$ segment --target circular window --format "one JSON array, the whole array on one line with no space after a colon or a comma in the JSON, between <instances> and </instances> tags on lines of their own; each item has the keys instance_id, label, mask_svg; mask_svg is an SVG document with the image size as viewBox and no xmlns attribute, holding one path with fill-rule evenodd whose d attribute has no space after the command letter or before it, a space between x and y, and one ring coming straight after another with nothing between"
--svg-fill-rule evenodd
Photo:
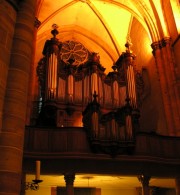
<instances>
[{"instance_id":1,"label":"circular window","mask_svg":"<svg viewBox=\"0 0 180 195\"><path fill-rule=\"evenodd\" d=\"M87 61L88 59L88 51L81 43L73 41L67 41L62 43L62 47L60 52L61 58L64 62L68 63L69 58L70 59L73 59L74 61L73 65L78 65L83 63Z\"/></svg>"}]
</instances>

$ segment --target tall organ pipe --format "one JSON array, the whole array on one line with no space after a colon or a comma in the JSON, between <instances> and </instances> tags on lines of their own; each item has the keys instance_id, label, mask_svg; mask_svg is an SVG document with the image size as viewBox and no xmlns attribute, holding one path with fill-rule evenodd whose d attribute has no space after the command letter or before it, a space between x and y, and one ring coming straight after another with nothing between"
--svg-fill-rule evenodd
<instances>
[{"instance_id":1,"label":"tall organ pipe","mask_svg":"<svg viewBox=\"0 0 180 195\"><path fill-rule=\"evenodd\" d=\"M61 45L56 36L58 33L57 29L55 27L51 32L53 36L54 37L46 41L43 52L44 56L45 54L46 62L46 90L45 100L52 100L56 99L57 95L57 87L58 63L58 57Z\"/></svg>"},{"instance_id":2,"label":"tall organ pipe","mask_svg":"<svg viewBox=\"0 0 180 195\"><path fill-rule=\"evenodd\" d=\"M126 53L123 54L123 56L125 64L124 64L125 66L126 78L127 94L127 98L130 99L130 105L131 105L133 109L137 108L137 103L136 92L135 75L133 64L134 58L135 60L135 56L134 54L129 51L131 50L127 50Z\"/></svg>"},{"instance_id":3,"label":"tall organ pipe","mask_svg":"<svg viewBox=\"0 0 180 195\"><path fill-rule=\"evenodd\" d=\"M48 65L47 80L47 99L53 99L55 98L57 94L56 95L57 91L57 56L53 53L52 53L49 58L48 60L48 64L46 65Z\"/></svg>"},{"instance_id":4,"label":"tall organ pipe","mask_svg":"<svg viewBox=\"0 0 180 195\"><path fill-rule=\"evenodd\" d=\"M94 64L92 66L91 79L90 77L91 81L91 98L92 100L93 96L94 93L99 94L98 86L99 86L98 80L99 80L97 72L97 63L94 62Z\"/></svg>"},{"instance_id":5,"label":"tall organ pipe","mask_svg":"<svg viewBox=\"0 0 180 195\"><path fill-rule=\"evenodd\" d=\"M132 110L136 109L137 107L136 88L135 74L134 67L134 62L135 56L130 50L130 46L128 42L125 46L126 46L126 52L122 54L121 58L122 60L125 73L126 77L126 106L125 104L126 112L125 122L126 136L126 140L130 140L133 138L133 134L132 115Z\"/></svg>"},{"instance_id":6,"label":"tall organ pipe","mask_svg":"<svg viewBox=\"0 0 180 195\"><path fill-rule=\"evenodd\" d=\"M74 88L74 78L72 74L71 73L68 77L68 90L67 88L68 92L68 100L71 104L73 102ZM79 90L78 88L77 90Z\"/></svg>"}]
</instances>

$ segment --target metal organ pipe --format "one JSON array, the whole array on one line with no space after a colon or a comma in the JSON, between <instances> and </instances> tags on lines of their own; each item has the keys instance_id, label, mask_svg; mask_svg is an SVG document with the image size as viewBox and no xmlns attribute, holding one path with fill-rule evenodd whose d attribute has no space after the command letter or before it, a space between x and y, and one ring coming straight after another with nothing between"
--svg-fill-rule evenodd
<instances>
[{"instance_id":1,"label":"metal organ pipe","mask_svg":"<svg viewBox=\"0 0 180 195\"><path fill-rule=\"evenodd\" d=\"M132 117L132 109L136 109L137 108L136 95L136 89L135 78L135 74L133 65L133 61L135 57L133 53L131 53L130 49L128 44L126 44L127 49L123 56L124 62L125 62L126 76L126 90L127 94L126 95L127 101L125 107L126 105L126 115L125 120L126 138L127 140L131 140L133 138L133 134Z\"/></svg>"},{"instance_id":2,"label":"metal organ pipe","mask_svg":"<svg viewBox=\"0 0 180 195\"><path fill-rule=\"evenodd\" d=\"M84 100L85 104L89 102L89 76L86 76L84 80Z\"/></svg>"},{"instance_id":3,"label":"metal organ pipe","mask_svg":"<svg viewBox=\"0 0 180 195\"><path fill-rule=\"evenodd\" d=\"M70 102L73 102L74 86L74 79L73 75L69 75L68 78L68 98Z\"/></svg>"},{"instance_id":4,"label":"metal organ pipe","mask_svg":"<svg viewBox=\"0 0 180 195\"><path fill-rule=\"evenodd\" d=\"M136 98L136 92L135 83L134 70L132 65L128 65L127 70L127 85L128 91L127 89L128 93L128 98L130 98L130 102L132 107L135 108L137 107Z\"/></svg>"},{"instance_id":5,"label":"metal organ pipe","mask_svg":"<svg viewBox=\"0 0 180 195\"><path fill-rule=\"evenodd\" d=\"M132 119L130 115L127 115L126 118L126 137L128 140L132 138Z\"/></svg>"},{"instance_id":6,"label":"metal organ pipe","mask_svg":"<svg viewBox=\"0 0 180 195\"><path fill-rule=\"evenodd\" d=\"M115 107L119 105L119 88L118 83L119 82L115 81L113 83L113 100L114 102L113 103Z\"/></svg>"},{"instance_id":7,"label":"metal organ pipe","mask_svg":"<svg viewBox=\"0 0 180 195\"><path fill-rule=\"evenodd\" d=\"M92 73L91 78L91 92L93 97L93 95L96 90L96 94L98 94L98 78L97 73Z\"/></svg>"},{"instance_id":8,"label":"metal organ pipe","mask_svg":"<svg viewBox=\"0 0 180 195\"><path fill-rule=\"evenodd\" d=\"M52 53L49 58L48 61L48 71L47 75L48 73L47 80L48 90L47 99L52 99L56 98L56 94L57 82L57 57L55 53Z\"/></svg>"},{"instance_id":9,"label":"metal organ pipe","mask_svg":"<svg viewBox=\"0 0 180 195\"><path fill-rule=\"evenodd\" d=\"M57 30L57 25L54 24L52 27L53 27L53 31L52 29L51 33L53 36L51 39L46 41L44 47L43 51L43 55L45 55L46 59L46 88L47 90L45 94L45 100L52 100L57 98L57 87L58 79L57 75L58 65L58 57L59 51L62 45L61 44L56 37L56 36L59 32Z\"/></svg>"},{"instance_id":10,"label":"metal organ pipe","mask_svg":"<svg viewBox=\"0 0 180 195\"><path fill-rule=\"evenodd\" d=\"M92 117L92 124L93 136L96 137L97 137L99 129L99 122L98 113L97 112L93 112Z\"/></svg>"}]
</instances>

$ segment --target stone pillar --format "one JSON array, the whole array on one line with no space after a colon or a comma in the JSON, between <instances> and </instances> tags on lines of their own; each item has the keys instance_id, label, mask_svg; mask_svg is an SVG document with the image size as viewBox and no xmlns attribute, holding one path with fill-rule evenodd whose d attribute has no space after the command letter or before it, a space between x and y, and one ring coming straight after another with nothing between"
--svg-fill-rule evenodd
<instances>
[{"instance_id":1,"label":"stone pillar","mask_svg":"<svg viewBox=\"0 0 180 195\"><path fill-rule=\"evenodd\" d=\"M73 173L67 173L69 174L65 174L64 177L66 184L66 195L74 195L74 186L73 186L75 178L75 174Z\"/></svg>"},{"instance_id":2,"label":"stone pillar","mask_svg":"<svg viewBox=\"0 0 180 195\"><path fill-rule=\"evenodd\" d=\"M175 131L174 121L172 115L172 111L169 93L168 90L167 79L166 77L164 60L163 60L161 48L162 47L160 42L156 42L151 45L153 49L153 53L156 61L157 71L158 69L160 83L162 95L163 102L165 114L167 124L168 134L173 136L175 134L174 129Z\"/></svg>"},{"instance_id":3,"label":"stone pillar","mask_svg":"<svg viewBox=\"0 0 180 195\"><path fill-rule=\"evenodd\" d=\"M180 195L180 177L175 179L176 185L176 195Z\"/></svg>"},{"instance_id":4,"label":"stone pillar","mask_svg":"<svg viewBox=\"0 0 180 195\"><path fill-rule=\"evenodd\" d=\"M168 36L161 41L162 49L163 62L164 64L165 75L167 86L170 102L171 110L174 110L171 113L173 120L175 130L174 131L174 135L177 136L180 129L180 114L179 97L177 89L175 74L174 62L172 56L171 40Z\"/></svg>"},{"instance_id":5,"label":"stone pillar","mask_svg":"<svg viewBox=\"0 0 180 195\"><path fill-rule=\"evenodd\" d=\"M149 186L150 176L140 175L138 178L141 183L142 187L142 195L150 195L150 190Z\"/></svg>"},{"instance_id":6,"label":"stone pillar","mask_svg":"<svg viewBox=\"0 0 180 195\"><path fill-rule=\"evenodd\" d=\"M6 89L5 94L5 99L3 107L3 115L2 130L0 134L0 149L1 153L0 164L0 195L19 195L21 190L21 183L22 165L23 153L24 135L25 123L26 109L28 89L29 75L30 71L30 67L32 59L33 48L32 44L34 39L34 28L35 8L36 0L28 0L18 1L16 2L20 2L19 7L17 12L17 16L14 34L12 47L11 54L11 58L9 66ZM9 0L10 4L13 5L14 0Z\"/></svg>"},{"instance_id":7,"label":"stone pillar","mask_svg":"<svg viewBox=\"0 0 180 195\"><path fill-rule=\"evenodd\" d=\"M14 6L6 1L1 1L0 4L0 16L1 20L0 29L0 131L1 133L2 125L2 117L4 100L5 94L5 90L7 78L8 71L10 59L11 50L14 32L14 30L16 19L16 9L17 5L15 0L14 2Z\"/></svg>"}]
</instances>

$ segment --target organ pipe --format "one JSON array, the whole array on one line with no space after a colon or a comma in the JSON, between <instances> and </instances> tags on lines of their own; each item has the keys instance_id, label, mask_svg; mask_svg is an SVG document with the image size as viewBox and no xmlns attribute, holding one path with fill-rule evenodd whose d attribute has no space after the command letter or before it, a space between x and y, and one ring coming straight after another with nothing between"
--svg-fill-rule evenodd
<instances>
[{"instance_id":1,"label":"organ pipe","mask_svg":"<svg viewBox=\"0 0 180 195\"><path fill-rule=\"evenodd\" d=\"M68 78L68 87L67 91L68 97L68 101L72 103L73 102L74 88L74 79L73 75L69 75Z\"/></svg>"},{"instance_id":2,"label":"organ pipe","mask_svg":"<svg viewBox=\"0 0 180 195\"><path fill-rule=\"evenodd\" d=\"M117 81L114 81L113 84L113 99L114 103L113 101L114 107L117 107L119 104L119 86Z\"/></svg>"},{"instance_id":3,"label":"organ pipe","mask_svg":"<svg viewBox=\"0 0 180 195\"><path fill-rule=\"evenodd\" d=\"M98 113L97 112L93 112L92 115L92 129L94 137L97 137L98 136L99 126L99 120Z\"/></svg>"},{"instance_id":4,"label":"organ pipe","mask_svg":"<svg viewBox=\"0 0 180 195\"><path fill-rule=\"evenodd\" d=\"M96 90L97 95L98 93L98 78L97 73L92 73L91 78L91 92L93 97L93 95Z\"/></svg>"},{"instance_id":5,"label":"organ pipe","mask_svg":"<svg viewBox=\"0 0 180 195\"><path fill-rule=\"evenodd\" d=\"M137 108L136 91L135 78L134 65L133 67L134 63L135 56L130 50L130 45L132 45L128 42L125 44L126 48L126 52L122 54L124 62L124 64L125 68L124 66L126 77L126 84L127 94L127 98L130 100L130 104L134 109Z\"/></svg>"},{"instance_id":6,"label":"organ pipe","mask_svg":"<svg viewBox=\"0 0 180 195\"><path fill-rule=\"evenodd\" d=\"M127 70L127 85L128 97L130 100L131 106L134 108L138 107L137 106L136 100L136 96L135 81L134 74L134 70L132 65L128 65Z\"/></svg>"},{"instance_id":7,"label":"organ pipe","mask_svg":"<svg viewBox=\"0 0 180 195\"><path fill-rule=\"evenodd\" d=\"M132 119L131 115L127 115L126 118L126 138L127 140L131 140L133 136L132 133Z\"/></svg>"},{"instance_id":8,"label":"organ pipe","mask_svg":"<svg viewBox=\"0 0 180 195\"><path fill-rule=\"evenodd\" d=\"M47 90L48 88L47 94L48 92L47 96L47 99L55 99L57 95L56 92L57 94L57 55L56 57L55 53L52 53L49 58L48 61L48 65L47 80Z\"/></svg>"},{"instance_id":9,"label":"organ pipe","mask_svg":"<svg viewBox=\"0 0 180 195\"><path fill-rule=\"evenodd\" d=\"M84 80L84 91L83 89L84 93L84 102L85 104L89 102L89 76L86 76Z\"/></svg>"},{"instance_id":10,"label":"organ pipe","mask_svg":"<svg viewBox=\"0 0 180 195\"><path fill-rule=\"evenodd\" d=\"M53 25L53 29L51 32L53 36L51 39L46 41L43 52L46 58L46 87L47 91L46 93L45 100L53 100L57 98L57 83L58 79L57 75L58 65L58 56L61 46L61 44L56 37L56 36L59 32L57 30L57 26L55 25Z\"/></svg>"}]
</instances>

